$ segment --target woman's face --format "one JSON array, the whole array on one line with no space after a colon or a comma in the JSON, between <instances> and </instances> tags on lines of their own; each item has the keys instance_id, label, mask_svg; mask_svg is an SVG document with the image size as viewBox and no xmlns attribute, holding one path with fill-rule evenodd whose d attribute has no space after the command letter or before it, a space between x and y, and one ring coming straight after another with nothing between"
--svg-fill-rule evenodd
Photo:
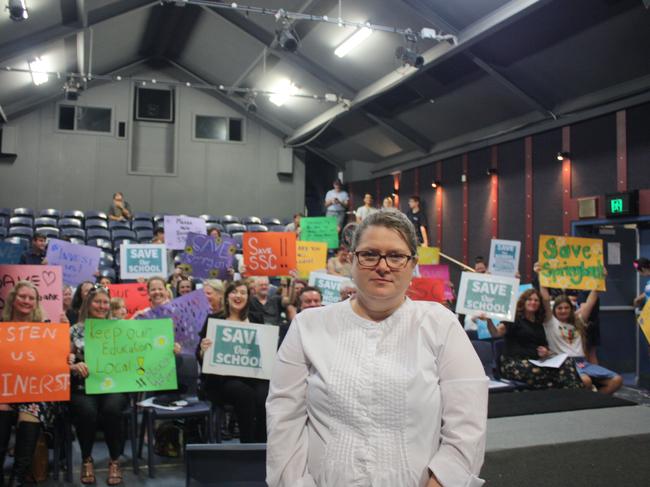
<instances>
[{"instance_id":1,"label":"woman's face","mask_svg":"<svg viewBox=\"0 0 650 487\"><path fill-rule=\"evenodd\" d=\"M181 296L190 293L192 290L192 286L191 281L184 280L179 282L178 287L178 295Z\"/></svg>"},{"instance_id":2,"label":"woman's face","mask_svg":"<svg viewBox=\"0 0 650 487\"><path fill-rule=\"evenodd\" d=\"M83 283L81 289L81 295L82 299L85 299L89 292L93 287L93 285L92 284L87 282L88 283Z\"/></svg>"},{"instance_id":3,"label":"woman's face","mask_svg":"<svg viewBox=\"0 0 650 487\"><path fill-rule=\"evenodd\" d=\"M102 277L99 281L99 285L107 289L108 289L111 284L111 282L110 278L106 277Z\"/></svg>"},{"instance_id":4,"label":"woman's face","mask_svg":"<svg viewBox=\"0 0 650 487\"><path fill-rule=\"evenodd\" d=\"M128 312L127 308L123 305L122 306L118 308L113 311L113 317L116 319L126 319Z\"/></svg>"},{"instance_id":5,"label":"woman's face","mask_svg":"<svg viewBox=\"0 0 650 487\"><path fill-rule=\"evenodd\" d=\"M90 318L104 319L108 317L110 310L110 302L109 298L106 294L102 293L97 293L91 300L89 305L88 314Z\"/></svg>"},{"instance_id":6,"label":"woman's face","mask_svg":"<svg viewBox=\"0 0 650 487\"><path fill-rule=\"evenodd\" d=\"M562 302L556 306L554 310L554 314L557 319L562 322L566 322L569 320L571 312L571 305L566 302Z\"/></svg>"},{"instance_id":7,"label":"woman's face","mask_svg":"<svg viewBox=\"0 0 650 487\"><path fill-rule=\"evenodd\" d=\"M68 309L71 305L72 300L73 296L72 289L68 287L65 287L63 291L63 306Z\"/></svg>"},{"instance_id":8,"label":"woman's face","mask_svg":"<svg viewBox=\"0 0 650 487\"><path fill-rule=\"evenodd\" d=\"M294 289L296 294L299 295L302 291L304 289L305 285L303 282L296 282L294 285Z\"/></svg>"},{"instance_id":9,"label":"woman's face","mask_svg":"<svg viewBox=\"0 0 650 487\"><path fill-rule=\"evenodd\" d=\"M149 292L149 298L152 306L157 306L166 302L168 298L168 296L166 288L162 281L158 280L153 280L149 285L148 294Z\"/></svg>"},{"instance_id":10,"label":"woman's face","mask_svg":"<svg viewBox=\"0 0 650 487\"><path fill-rule=\"evenodd\" d=\"M18 315L28 315L34 311L37 305L37 295L36 291L28 287L21 287L16 294L13 305L13 312Z\"/></svg>"},{"instance_id":11,"label":"woman's face","mask_svg":"<svg viewBox=\"0 0 650 487\"><path fill-rule=\"evenodd\" d=\"M349 257L349 253L347 249L340 249L337 254L338 258L341 263L345 263L348 262Z\"/></svg>"},{"instance_id":12,"label":"woman's face","mask_svg":"<svg viewBox=\"0 0 650 487\"><path fill-rule=\"evenodd\" d=\"M221 307L221 302L222 300L219 292L218 292L212 287L208 285L204 285L203 289L212 310L219 310Z\"/></svg>"},{"instance_id":13,"label":"woman's face","mask_svg":"<svg viewBox=\"0 0 650 487\"><path fill-rule=\"evenodd\" d=\"M357 286L357 293L367 300L391 300L403 298L411 280L415 263L414 259L410 259L404 268L392 269L387 265L386 259L380 259L379 263L373 268L361 267L356 256L353 258L352 275L353 279ZM411 255L409 247L397 231L381 226L370 226L363 233L355 251L372 251L382 255L395 254Z\"/></svg>"},{"instance_id":14,"label":"woman's face","mask_svg":"<svg viewBox=\"0 0 650 487\"><path fill-rule=\"evenodd\" d=\"M532 294L526 299L525 304L525 311L531 313L535 313L539 310L540 306L541 305L540 300L537 294Z\"/></svg>"},{"instance_id":15,"label":"woman's face","mask_svg":"<svg viewBox=\"0 0 650 487\"><path fill-rule=\"evenodd\" d=\"M248 288L244 285L240 285L234 289L229 293L227 298L229 303L230 311L237 314L243 310L247 303L248 297Z\"/></svg>"}]
</instances>

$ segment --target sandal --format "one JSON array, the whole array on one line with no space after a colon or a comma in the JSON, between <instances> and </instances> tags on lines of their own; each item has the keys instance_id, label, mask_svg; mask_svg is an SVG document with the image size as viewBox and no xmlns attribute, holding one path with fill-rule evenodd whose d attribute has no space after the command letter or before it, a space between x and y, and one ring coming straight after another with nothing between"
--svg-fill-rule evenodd
<instances>
[{"instance_id":1,"label":"sandal","mask_svg":"<svg viewBox=\"0 0 650 487\"><path fill-rule=\"evenodd\" d=\"M107 482L108 485L113 486L121 484L123 480L122 475L122 471L118 461L111 460L109 463Z\"/></svg>"},{"instance_id":2,"label":"sandal","mask_svg":"<svg viewBox=\"0 0 650 487\"><path fill-rule=\"evenodd\" d=\"M88 458L83 462L81 470L81 478L80 480L82 484L93 484L96 482L96 478L94 472L93 458Z\"/></svg>"}]
</instances>

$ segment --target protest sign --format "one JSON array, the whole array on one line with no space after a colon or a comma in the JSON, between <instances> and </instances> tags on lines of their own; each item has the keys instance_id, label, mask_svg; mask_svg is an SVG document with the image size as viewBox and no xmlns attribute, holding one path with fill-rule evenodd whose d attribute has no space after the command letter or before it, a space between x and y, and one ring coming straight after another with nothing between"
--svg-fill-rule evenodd
<instances>
[{"instance_id":1,"label":"protest sign","mask_svg":"<svg viewBox=\"0 0 650 487\"><path fill-rule=\"evenodd\" d=\"M515 276L518 271L519 261L520 256L521 242L516 241L492 239L491 243L489 259L488 272L494 275L498 275Z\"/></svg>"},{"instance_id":2,"label":"protest sign","mask_svg":"<svg viewBox=\"0 0 650 487\"><path fill-rule=\"evenodd\" d=\"M518 296L519 279L505 276L496 276L471 272L462 272L455 313L473 316L485 313L488 317L504 321L512 321L514 318L516 303Z\"/></svg>"},{"instance_id":3,"label":"protest sign","mask_svg":"<svg viewBox=\"0 0 650 487\"><path fill-rule=\"evenodd\" d=\"M439 264L439 260L440 250L438 247L428 247L418 246L417 250L418 260L418 264L423 265L435 265Z\"/></svg>"},{"instance_id":4,"label":"protest sign","mask_svg":"<svg viewBox=\"0 0 650 487\"><path fill-rule=\"evenodd\" d=\"M181 344L183 351L187 353L194 353L199 340L198 334L204 324L207 317L210 312L210 306L203 290L197 290L179 297L165 304L160 305L153 308L139 316L138 319L151 319L172 318L174 325L174 333L175 341Z\"/></svg>"},{"instance_id":5,"label":"protest sign","mask_svg":"<svg viewBox=\"0 0 650 487\"><path fill-rule=\"evenodd\" d=\"M603 247L602 240L583 238L558 236L540 235L538 260L541 268L539 274L540 286L555 288L606 291L604 270Z\"/></svg>"},{"instance_id":6,"label":"protest sign","mask_svg":"<svg viewBox=\"0 0 650 487\"><path fill-rule=\"evenodd\" d=\"M425 277L413 277L406 293L410 299L420 301L426 301L443 302L445 299L445 282L441 280Z\"/></svg>"},{"instance_id":7,"label":"protest sign","mask_svg":"<svg viewBox=\"0 0 650 487\"><path fill-rule=\"evenodd\" d=\"M127 318L132 317L135 312L146 309L150 305L146 283L131 283L127 284L112 284L108 287L112 298L120 298L124 299L127 310Z\"/></svg>"},{"instance_id":8,"label":"protest sign","mask_svg":"<svg viewBox=\"0 0 650 487\"><path fill-rule=\"evenodd\" d=\"M449 284L450 278L449 267L445 264L440 264L436 265L418 265L419 273L421 277L427 277L444 281L444 295L446 300L453 300L454 297L452 288Z\"/></svg>"},{"instance_id":9,"label":"protest sign","mask_svg":"<svg viewBox=\"0 0 650 487\"><path fill-rule=\"evenodd\" d=\"M87 394L97 394L167 390L177 389L175 356L173 351L174 343L173 323L171 319L151 320L102 320L90 319L85 322L85 361L89 369L89 375L85 383Z\"/></svg>"},{"instance_id":10,"label":"protest sign","mask_svg":"<svg viewBox=\"0 0 650 487\"><path fill-rule=\"evenodd\" d=\"M69 325L56 323L31 323L23 322L15 323L8 322L0 324L0 403L68 401L70 397L70 368L68 362L70 347Z\"/></svg>"},{"instance_id":11,"label":"protest sign","mask_svg":"<svg viewBox=\"0 0 650 487\"><path fill-rule=\"evenodd\" d=\"M248 232L243 234L243 253L247 274L254 276L284 276L289 275L289 272L296 269L296 235L292 232L262 232L250 233Z\"/></svg>"},{"instance_id":12,"label":"protest sign","mask_svg":"<svg viewBox=\"0 0 650 487\"><path fill-rule=\"evenodd\" d=\"M210 319L208 323L207 336L214 342L204 354L202 371L204 373L262 379L270 379L277 348L279 331L277 326Z\"/></svg>"},{"instance_id":13,"label":"protest sign","mask_svg":"<svg viewBox=\"0 0 650 487\"><path fill-rule=\"evenodd\" d=\"M336 217L302 217L300 220L300 234L301 240L312 242L323 242L327 243L328 248L338 248L339 245L337 220Z\"/></svg>"},{"instance_id":14,"label":"protest sign","mask_svg":"<svg viewBox=\"0 0 650 487\"><path fill-rule=\"evenodd\" d=\"M297 262L297 273L299 278L308 278L311 272L325 269L327 261L327 244L323 242L316 242L298 241L296 242Z\"/></svg>"},{"instance_id":15,"label":"protest sign","mask_svg":"<svg viewBox=\"0 0 650 487\"><path fill-rule=\"evenodd\" d=\"M230 280L230 275L228 269L232 268L234 258L237 248L235 240L230 237L225 236L221 237L215 237L193 233L189 233L187 239L184 252L181 256L181 262L187 266L187 272L195 277L202 278L209 278L225 280Z\"/></svg>"},{"instance_id":16,"label":"protest sign","mask_svg":"<svg viewBox=\"0 0 650 487\"><path fill-rule=\"evenodd\" d=\"M526 290L534 288L533 287L533 285L529 283L524 283L526 284L520 284L519 287L519 295L523 294Z\"/></svg>"},{"instance_id":17,"label":"protest sign","mask_svg":"<svg viewBox=\"0 0 650 487\"><path fill-rule=\"evenodd\" d=\"M178 216L164 216L164 222L165 244L168 249L176 250L180 250L185 248L188 233L195 233L205 235L207 234L205 219L180 215Z\"/></svg>"},{"instance_id":18,"label":"protest sign","mask_svg":"<svg viewBox=\"0 0 650 487\"><path fill-rule=\"evenodd\" d=\"M95 282L95 275L98 270L101 253L101 248L69 243L62 240L50 239L46 255L46 258L49 265L60 265L62 269L63 283L72 286L76 286L85 281Z\"/></svg>"},{"instance_id":19,"label":"protest sign","mask_svg":"<svg viewBox=\"0 0 650 487\"><path fill-rule=\"evenodd\" d=\"M308 284L311 286L319 288L322 294L322 304L325 305L340 302L340 291L341 283L349 281L351 280L349 278L332 275L324 273L312 272L310 274Z\"/></svg>"},{"instance_id":20,"label":"protest sign","mask_svg":"<svg viewBox=\"0 0 650 487\"><path fill-rule=\"evenodd\" d=\"M63 311L62 296L62 272L60 266L44 265L0 265L0 314L4 307L7 296L17 282L21 280L26 280L31 282L35 285L39 292L40 302L45 314L44 319L48 319L55 322L58 321Z\"/></svg>"},{"instance_id":21,"label":"protest sign","mask_svg":"<svg viewBox=\"0 0 650 487\"><path fill-rule=\"evenodd\" d=\"M155 276L167 276L167 254L165 245L161 244L133 244L127 243L120 246L120 279L130 279L147 278Z\"/></svg>"},{"instance_id":22,"label":"protest sign","mask_svg":"<svg viewBox=\"0 0 650 487\"><path fill-rule=\"evenodd\" d=\"M25 252L25 248L21 245L8 242L0 242L0 264L19 264L21 255Z\"/></svg>"},{"instance_id":23,"label":"protest sign","mask_svg":"<svg viewBox=\"0 0 650 487\"><path fill-rule=\"evenodd\" d=\"M645 336L648 343L650 343L650 300L646 300L646 302L638 318L638 324Z\"/></svg>"}]
</instances>

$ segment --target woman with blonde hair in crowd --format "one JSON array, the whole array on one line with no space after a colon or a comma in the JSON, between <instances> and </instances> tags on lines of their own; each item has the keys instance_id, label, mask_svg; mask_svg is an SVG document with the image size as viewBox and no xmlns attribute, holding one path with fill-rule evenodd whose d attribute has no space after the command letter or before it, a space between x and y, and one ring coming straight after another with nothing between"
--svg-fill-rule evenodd
<instances>
[{"instance_id":1,"label":"woman with blonde hair in crowd","mask_svg":"<svg viewBox=\"0 0 650 487\"><path fill-rule=\"evenodd\" d=\"M215 315L215 316L223 311L223 304L224 286L221 281L214 279L211 279L203 281L203 290L208 300L210 307L210 315Z\"/></svg>"},{"instance_id":2,"label":"woman with blonde hair in crowd","mask_svg":"<svg viewBox=\"0 0 650 487\"><path fill-rule=\"evenodd\" d=\"M166 281L163 277L157 276L147 279L147 291L150 303L150 307L136 312L132 317L132 319L137 319L154 308L166 304L171 301L169 290L168 290ZM177 355L181 353L181 347L180 343L175 342L174 347L174 353Z\"/></svg>"},{"instance_id":3,"label":"woman with blonde hair in crowd","mask_svg":"<svg viewBox=\"0 0 650 487\"><path fill-rule=\"evenodd\" d=\"M290 285L289 294L289 302L286 308L286 318L289 323L294 319L300 308L300 295L302 291L307 285L306 281L299 279L293 279Z\"/></svg>"},{"instance_id":4,"label":"woman with blonde hair in crowd","mask_svg":"<svg viewBox=\"0 0 650 487\"><path fill-rule=\"evenodd\" d=\"M382 208L393 208L394 206L394 201L392 197L390 196L388 196L384 198L382 204Z\"/></svg>"}]
</instances>

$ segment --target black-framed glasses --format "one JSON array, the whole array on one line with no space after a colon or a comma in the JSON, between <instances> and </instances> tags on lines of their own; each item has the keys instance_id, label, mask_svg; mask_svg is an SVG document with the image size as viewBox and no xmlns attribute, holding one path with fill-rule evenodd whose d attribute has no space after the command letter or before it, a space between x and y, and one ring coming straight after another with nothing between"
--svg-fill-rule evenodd
<instances>
[{"instance_id":1,"label":"black-framed glasses","mask_svg":"<svg viewBox=\"0 0 650 487\"><path fill-rule=\"evenodd\" d=\"M375 268L379 263L381 259L385 260L387 266L391 269L396 270L404 268L410 260L414 258L414 255L410 255L398 253L381 254L374 251L366 250L368 251L356 251L354 253L360 266L366 268Z\"/></svg>"}]
</instances>

